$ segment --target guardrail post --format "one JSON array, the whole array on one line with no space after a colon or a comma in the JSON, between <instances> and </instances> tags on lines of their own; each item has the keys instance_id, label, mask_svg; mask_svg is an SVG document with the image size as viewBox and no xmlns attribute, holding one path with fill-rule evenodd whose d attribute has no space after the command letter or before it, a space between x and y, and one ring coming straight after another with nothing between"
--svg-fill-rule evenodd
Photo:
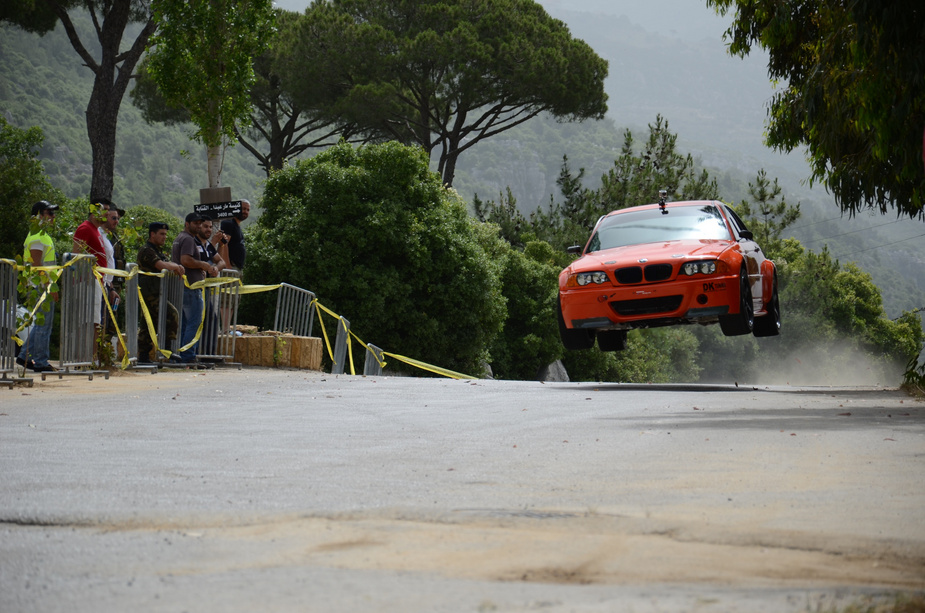
<instances>
[{"instance_id":1,"label":"guardrail post","mask_svg":"<svg viewBox=\"0 0 925 613\"><path fill-rule=\"evenodd\" d=\"M334 354L334 363L332 366L332 374L343 374L345 370L349 337L350 322L345 318L341 316L338 321L338 329L335 343Z\"/></svg>"},{"instance_id":2,"label":"guardrail post","mask_svg":"<svg viewBox=\"0 0 925 613\"><path fill-rule=\"evenodd\" d=\"M383 350L373 344L368 344L368 350L366 356L364 367L364 376L377 376L382 374L382 368L381 364L383 360Z\"/></svg>"}]
</instances>

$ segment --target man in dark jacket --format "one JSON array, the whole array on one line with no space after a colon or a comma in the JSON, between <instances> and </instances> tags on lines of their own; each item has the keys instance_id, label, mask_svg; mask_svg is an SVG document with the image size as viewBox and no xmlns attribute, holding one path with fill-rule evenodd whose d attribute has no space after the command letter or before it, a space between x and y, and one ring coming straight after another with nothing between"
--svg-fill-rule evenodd
<instances>
[{"instance_id":1,"label":"man in dark jacket","mask_svg":"<svg viewBox=\"0 0 925 613\"><path fill-rule=\"evenodd\" d=\"M245 200L241 200L241 213L235 214L233 218L222 221L220 230L229 236L228 251L231 266L238 270L243 270L246 258L246 247L243 234L241 227L241 223L249 217L250 205L249 201Z\"/></svg>"}]
</instances>

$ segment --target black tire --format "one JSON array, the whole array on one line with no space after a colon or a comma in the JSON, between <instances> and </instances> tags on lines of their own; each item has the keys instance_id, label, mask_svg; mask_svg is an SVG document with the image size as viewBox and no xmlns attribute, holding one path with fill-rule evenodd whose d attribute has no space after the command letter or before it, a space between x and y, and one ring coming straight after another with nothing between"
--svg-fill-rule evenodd
<instances>
[{"instance_id":1,"label":"black tire","mask_svg":"<svg viewBox=\"0 0 925 613\"><path fill-rule=\"evenodd\" d=\"M752 298L748 276L746 269L743 267L740 272L739 279L740 306L739 313L731 315L721 316L719 321L723 334L727 336L736 336L752 333L754 326L755 319Z\"/></svg>"},{"instance_id":2,"label":"black tire","mask_svg":"<svg viewBox=\"0 0 925 613\"><path fill-rule=\"evenodd\" d=\"M623 330L610 330L606 331L598 331L596 335L599 349L604 352L621 351L626 348L627 340L627 331Z\"/></svg>"},{"instance_id":3,"label":"black tire","mask_svg":"<svg viewBox=\"0 0 925 613\"><path fill-rule=\"evenodd\" d=\"M780 335L781 329L781 314L777 283L776 274L775 276L771 300L767 307L767 315L755 318L753 333L755 337L768 337Z\"/></svg>"},{"instance_id":4,"label":"black tire","mask_svg":"<svg viewBox=\"0 0 925 613\"><path fill-rule=\"evenodd\" d=\"M594 330L578 329L571 329L566 327L562 313L561 306L561 300L557 297L557 315L560 337L564 347L568 350L574 351L579 350L589 349L594 346L595 336Z\"/></svg>"}]
</instances>

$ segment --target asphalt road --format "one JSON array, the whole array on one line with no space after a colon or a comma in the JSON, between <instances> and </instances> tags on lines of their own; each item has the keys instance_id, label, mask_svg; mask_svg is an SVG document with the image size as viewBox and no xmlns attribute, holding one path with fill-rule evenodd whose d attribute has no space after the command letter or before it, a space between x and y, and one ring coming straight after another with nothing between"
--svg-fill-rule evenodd
<instances>
[{"instance_id":1,"label":"asphalt road","mask_svg":"<svg viewBox=\"0 0 925 613\"><path fill-rule=\"evenodd\" d=\"M37 382L33 388L0 389L0 611L656 611L807 611L925 589L925 405L893 389L585 384L335 376L311 372L247 369L169 372Z\"/></svg>"}]
</instances>

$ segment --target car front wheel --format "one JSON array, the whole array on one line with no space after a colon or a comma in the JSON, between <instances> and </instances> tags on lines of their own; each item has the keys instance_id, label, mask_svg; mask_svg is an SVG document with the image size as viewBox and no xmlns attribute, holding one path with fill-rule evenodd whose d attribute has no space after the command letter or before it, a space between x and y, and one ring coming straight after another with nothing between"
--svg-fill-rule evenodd
<instances>
[{"instance_id":1,"label":"car front wheel","mask_svg":"<svg viewBox=\"0 0 925 613\"><path fill-rule=\"evenodd\" d=\"M743 335L751 333L755 322L752 297L748 276L746 269L743 267L740 272L739 279L739 288L740 304L739 313L725 316L721 316L719 321L723 334L727 336L732 336Z\"/></svg>"},{"instance_id":2,"label":"car front wheel","mask_svg":"<svg viewBox=\"0 0 925 613\"><path fill-rule=\"evenodd\" d=\"M561 299L557 298L557 315L560 337L564 347L568 350L582 350L591 348L594 344L595 338L595 334L593 330L579 329L571 329L566 327L562 313L561 304Z\"/></svg>"}]
</instances>

